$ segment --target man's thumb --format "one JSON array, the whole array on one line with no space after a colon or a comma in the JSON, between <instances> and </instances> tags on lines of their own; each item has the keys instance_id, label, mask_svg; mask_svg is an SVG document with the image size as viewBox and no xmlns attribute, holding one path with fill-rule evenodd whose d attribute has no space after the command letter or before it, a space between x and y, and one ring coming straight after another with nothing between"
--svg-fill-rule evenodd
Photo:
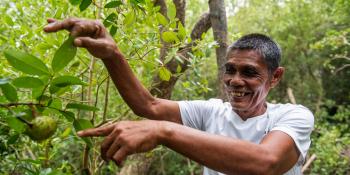
<instances>
[{"instance_id":1,"label":"man's thumb","mask_svg":"<svg viewBox=\"0 0 350 175\"><path fill-rule=\"evenodd\" d=\"M98 41L97 40L90 37L77 37L79 38L75 38L74 43L75 46L78 47L92 47L97 45L98 43Z\"/></svg>"}]
</instances>

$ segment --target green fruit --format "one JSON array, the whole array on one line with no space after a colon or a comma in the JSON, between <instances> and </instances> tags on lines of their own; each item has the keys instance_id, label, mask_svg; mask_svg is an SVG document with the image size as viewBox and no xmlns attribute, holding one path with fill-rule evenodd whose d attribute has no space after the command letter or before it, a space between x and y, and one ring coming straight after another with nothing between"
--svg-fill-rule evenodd
<instances>
[{"instance_id":1,"label":"green fruit","mask_svg":"<svg viewBox=\"0 0 350 175\"><path fill-rule=\"evenodd\" d=\"M46 116L37 116L39 117L35 117L31 122L32 125L27 127L26 132L25 132L32 140L37 141L41 141L46 139L52 136L55 132L57 128L57 121L50 117Z\"/></svg>"}]
</instances>

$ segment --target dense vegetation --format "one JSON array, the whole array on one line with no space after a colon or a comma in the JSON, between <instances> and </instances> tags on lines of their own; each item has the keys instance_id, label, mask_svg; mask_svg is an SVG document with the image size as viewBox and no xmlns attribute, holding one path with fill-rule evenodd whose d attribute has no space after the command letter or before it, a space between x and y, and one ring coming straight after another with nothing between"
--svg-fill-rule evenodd
<instances>
[{"instance_id":1,"label":"dense vegetation","mask_svg":"<svg viewBox=\"0 0 350 175\"><path fill-rule=\"evenodd\" d=\"M108 121L129 120L139 120L123 101L112 83L102 63L82 49L71 48L71 39L66 31L48 35L42 30L47 18L65 19L72 16L102 20L113 36L128 60L135 73L147 88L151 89L155 87L154 80L170 81L174 77L180 78L172 92L172 100L196 99L206 99L216 97L218 93L215 49L217 45L213 38L211 30L201 35L192 48L187 71L178 66L175 71L170 70L165 66L174 58L179 62L183 61L175 52L193 42L190 36L191 30L202 13L208 11L208 2L201 0L187 2L186 13L186 25L181 25L176 17L175 7L172 1L167 1L168 11L166 17L159 12L160 8L155 6L151 0L132 0L126 1L112 0L25 0L19 1L1 0L0 5L0 89L0 174L76 174L83 173L102 174L125 171L113 164L105 164L99 156L99 139L82 139L76 136L76 131L102 124ZM255 32L264 33L274 38L280 45L283 51L282 64L287 70L283 80L270 94L268 101L282 103L295 102L305 105L315 113L316 124L308 157L317 156L305 172L307 174L350 174L350 54L350 0L232 0L226 2L229 42L244 34ZM152 157L149 170L139 174L201 174L201 167L194 162L163 147L159 147L140 158L133 156L124 167L142 162L145 157ZM56 121L58 128L52 137L43 141L34 141L28 137L28 124L38 115L48 116ZM166 57L160 60L160 49L164 43L171 43ZM67 59L64 62L57 61L58 57ZM159 34L159 26L162 26L162 34Z\"/></svg>"}]
</instances>

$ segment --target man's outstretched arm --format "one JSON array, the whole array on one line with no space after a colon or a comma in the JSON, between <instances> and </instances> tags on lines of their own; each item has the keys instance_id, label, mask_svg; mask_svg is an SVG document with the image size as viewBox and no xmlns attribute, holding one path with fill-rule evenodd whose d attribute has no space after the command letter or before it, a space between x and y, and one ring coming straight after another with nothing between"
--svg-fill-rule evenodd
<instances>
[{"instance_id":1,"label":"man's outstretched arm","mask_svg":"<svg viewBox=\"0 0 350 175\"><path fill-rule=\"evenodd\" d=\"M210 134L181 125L170 122L160 121L145 120L143 121L125 121L116 123L103 127L85 130L78 133L78 135L83 137L90 136L106 136L101 146L101 155L106 160L112 160L119 165L125 160L127 156L139 152L145 152L154 148L158 145L164 145L181 154L210 168L226 174L281 174L289 170L298 160L299 153L292 138L288 135L280 131L272 131L265 137L260 144L253 143L237 139Z\"/></svg>"},{"instance_id":2,"label":"man's outstretched arm","mask_svg":"<svg viewBox=\"0 0 350 175\"><path fill-rule=\"evenodd\" d=\"M94 56L102 59L113 81L124 100L133 111L137 115L155 120L163 120L172 121L177 123L181 123L179 108L178 104L172 101L153 97L149 92L140 82L135 76L122 53L119 50L114 40L108 33L103 25L98 21L87 20L72 18L61 21L58 21L54 19L48 19L48 24L44 29L45 32L56 32L62 30L68 30L75 39L74 42L75 46L85 48Z\"/></svg>"}]
</instances>

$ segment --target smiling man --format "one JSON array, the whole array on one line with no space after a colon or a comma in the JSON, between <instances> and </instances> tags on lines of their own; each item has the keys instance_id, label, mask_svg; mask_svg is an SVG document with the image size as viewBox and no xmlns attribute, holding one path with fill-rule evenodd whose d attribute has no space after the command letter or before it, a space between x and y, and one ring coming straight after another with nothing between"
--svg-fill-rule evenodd
<instances>
[{"instance_id":1,"label":"smiling man","mask_svg":"<svg viewBox=\"0 0 350 175\"><path fill-rule=\"evenodd\" d=\"M101 155L106 161L111 160L120 165L129 154L148 151L159 145L164 145L204 165L204 175L235 174L301 174L301 167L310 144L310 136L314 123L313 114L306 108L300 105L284 104L273 104L266 102L266 98L271 88L277 85L283 74L284 68L279 66L281 52L277 44L269 37L259 34L252 34L244 36L235 42L228 50L224 78L229 102L224 102L219 99L213 99L206 101L174 101L153 97L142 85L134 75L122 53L118 49L115 42L100 22L71 18L63 21L47 20L50 24L43 29L47 32L55 32L65 29L70 31L71 35L75 37L74 44L78 47L84 47L94 56L101 58L117 88L125 101L135 114L152 120L134 121L124 121L97 128L85 130L78 133L81 137L96 136L106 136L101 146Z\"/></svg>"}]
</instances>

